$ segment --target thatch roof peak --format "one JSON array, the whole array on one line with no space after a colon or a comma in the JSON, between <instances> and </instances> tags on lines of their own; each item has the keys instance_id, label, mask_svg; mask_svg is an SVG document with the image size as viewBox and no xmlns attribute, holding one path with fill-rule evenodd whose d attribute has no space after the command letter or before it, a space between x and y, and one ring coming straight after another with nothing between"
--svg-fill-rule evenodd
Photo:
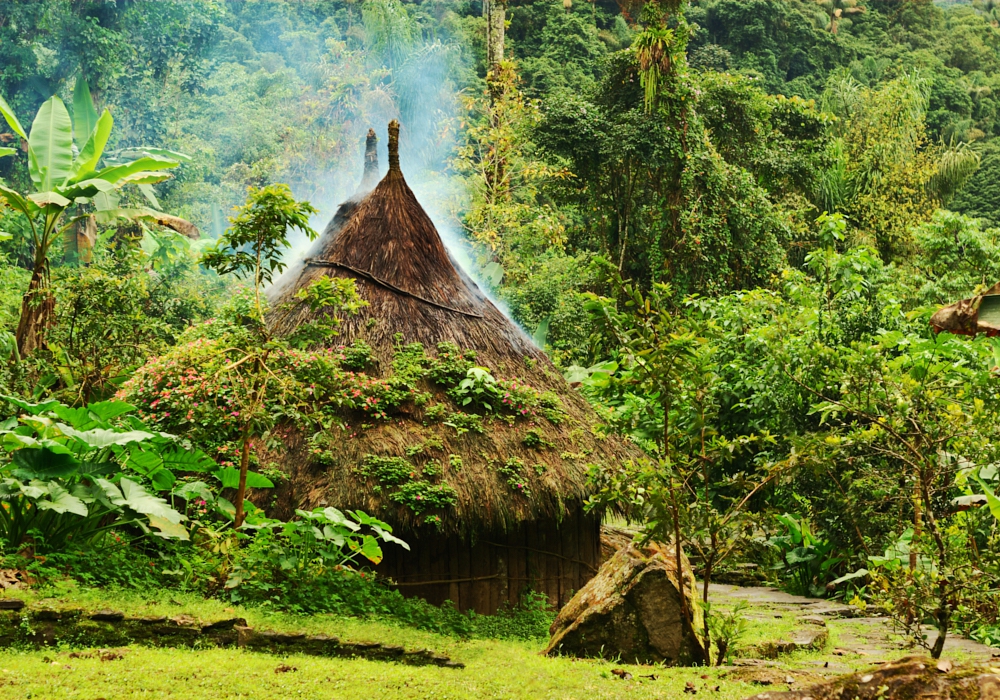
<instances>
[{"instance_id":1,"label":"thatch roof peak","mask_svg":"<svg viewBox=\"0 0 1000 700\"><path fill-rule=\"evenodd\" d=\"M450 257L434 224L419 203L406 182L399 165L399 124L394 119L389 125L389 171L373 191L360 201L348 220L331 233L322 248L322 255L307 256L306 265L338 267L401 294L405 294L428 304L464 315L482 316L482 306L489 303L472 280L461 274Z\"/></svg>"},{"instance_id":2,"label":"thatch roof peak","mask_svg":"<svg viewBox=\"0 0 1000 700\"><path fill-rule=\"evenodd\" d=\"M578 507L592 493L587 474L592 465L613 463L636 455L635 450L613 437L602 438L598 419L583 397L570 387L546 355L501 311L452 260L435 227L406 182L398 161L398 122L389 125L389 171L376 187L359 201L344 204L306 259L291 267L267 293L274 308L293 301L298 291L325 276L355 279L359 295L369 303L359 314L343 318L335 344L346 346L361 340L370 347L373 364L363 374L381 381L392 376L403 344L421 343L432 358L441 342L475 353L475 364L486 367L503 386L524 387L534 395L550 391L560 405L555 414L536 407L536 412L499 413L501 406L470 417L465 412L478 410L456 402L446 387L432 383L425 387L424 403L413 402L387 421L368 423L355 435L330 434L338 446L323 465L315 462L307 436L295 432L276 457L289 474L288 488L298 508L328 503L374 513L396 524L414 527L433 515L442 529L500 530L543 517L561 517L570 507ZM374 458L407 460L417 474L432 462L435 478L455 492L455 506L419 512L402 504L399 494L360 468ZM287 333L313 317L307 306L299 305L293 313L276 315L275 333ZM481 426L471 431L454 422L483 420ZM366 420L348 412L343 419L353 427ZM518 479L524 488L511 486Z\"/></svg>"},{"instance_id":3,"label":"thatch roof peak","mask_svg":"<svg viewBox=\"0 0 1000 700\"><path fill-rule=\"evenodd\" d=\"M352 199L359 199L370 192L378 184L379 176L377 149L377 137L374 129L369 128L366 139L366 144L364 160L364 169L362 179Z\"/></svg>"}]
</instances>

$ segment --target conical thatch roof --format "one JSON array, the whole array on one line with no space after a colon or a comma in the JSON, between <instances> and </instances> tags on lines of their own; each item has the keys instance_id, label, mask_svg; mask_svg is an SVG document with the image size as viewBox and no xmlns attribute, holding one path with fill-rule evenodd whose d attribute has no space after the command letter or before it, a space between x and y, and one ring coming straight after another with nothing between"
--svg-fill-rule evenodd
<instances>
[{"instance_id":1,"label":"conical thatch roof","mask_svg":"<svg viewBox=\"0 0 1000 700\"><path fill-rule=\"evenodd\" d=\"M323 276L354 278L359 295L370 304L357 315L344 318L336 344L368 343L377 365L366 373L383 379L393 374L393 362L403 345L420 343L432 359L443 341L475 354L475 361L507 387L531 386L536 397L545 393L532 411L478 410L482 433L456 425L465 410L444 385L426 381L427 395L396 415L358 429L364 418L344 416L349 428L333 432L336 447L325 454L324 464L316 463L309 436L293 433L285 442L286 453L273 455L289 476L285 497L288 506L358 508L406 528L428 523L447 530L504 530L523 520L560 516L589 497L587 470L635 456L636 451L616 438L601 436L596 415L581 395L572 390L544 353L492 303L451 258L434 225L406 183L398 161L398 123L389 124L390 171L371 192L344 204L303 262L289 269L268 294L273 309L292 302L296 292ZM416 483L439 485L452 495L452 504L427 509L411 499L421 492ZM370 466L381 459L412 467L409 477L390 483ZM287 333L311 317L308 308L275 318L275 332Z\"/></svg>"}]
</instances>

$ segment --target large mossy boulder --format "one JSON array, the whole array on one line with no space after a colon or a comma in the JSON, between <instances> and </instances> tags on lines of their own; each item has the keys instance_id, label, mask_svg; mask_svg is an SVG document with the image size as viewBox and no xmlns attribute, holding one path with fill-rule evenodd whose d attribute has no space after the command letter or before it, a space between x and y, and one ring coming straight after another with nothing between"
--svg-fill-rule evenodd
<instances>
[{"instance_id":1,"label":"large mossy boulder","mask_svg":"<svg viewBox=\"0 0 1000 700\"><path fill-rule=\"evenodd\" d=\"M686 559L682 558L688 609L694 612L693 625L681 615L681 594L678 590L674 550L653 544L641 548L630 542L604 563L596 575L570 601L560 612L550 628L550 641L545 654L618 659L626 663L688 665L703 662L703 652L699 632L702 627L702 612L694 595L695 581Z\"/></svg>"},{"instance_id":2,"label":"large mossy boulder","mask_svg":"<svg viewBox=\"0 0 1000 700\"><path fill-rule=\"evenodd\" d=\"M799 690L783 692L768 691L753 696L747 700L910 700L917 698L944 700L1000 700L1000 677L991 670L974 666L961 666L953 668L949 661L935 661L925 657L910 657L872 669L840 677L828 682Z\"/></svg>"}]
</instances>

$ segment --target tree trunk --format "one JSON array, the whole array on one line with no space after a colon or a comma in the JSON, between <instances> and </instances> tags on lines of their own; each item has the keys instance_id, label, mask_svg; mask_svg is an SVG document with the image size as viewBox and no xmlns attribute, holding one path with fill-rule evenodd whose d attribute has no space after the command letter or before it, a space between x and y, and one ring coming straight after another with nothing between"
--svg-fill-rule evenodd
<instances>
[{"instance_id":1,"label":"tree trunk","mask_svg":"<svg viewBox=\"0 0 1000 700\"><path fill-rule=\"evenodd\" d=\"M484 14L487 25L487 70L497 77L499 65L504 60L505 32L505 25L507 0L484 0Z\"/></svg>"},{"instance_id":2,"label":"tree trunk","mask_svg":"<svg viewBox=\"0 0 1000 700\"><path fill-rule=\"evenodd\" d=\"M248 420L242 431L242 446L239 479L238 483L235 507L234 524L236 528L241 527L245 519L246 515L244 509L244 505L246 490L246 482L249 464L250 448L250 423Z\"/></svg>"},{"instance_id":3,"label":"tree trunk","mask_svg":"<svg viewBox=\"0 0 1000 700\"><path fill-rule=\"evenodd\" d=\"M44 262L36 265L31 278L28 289L23 298L20 317L15 335L19 356L24 357L44 346L44 335L54 309L55 301L48 287L46 266Z\"/></svg>"}]
</instances>

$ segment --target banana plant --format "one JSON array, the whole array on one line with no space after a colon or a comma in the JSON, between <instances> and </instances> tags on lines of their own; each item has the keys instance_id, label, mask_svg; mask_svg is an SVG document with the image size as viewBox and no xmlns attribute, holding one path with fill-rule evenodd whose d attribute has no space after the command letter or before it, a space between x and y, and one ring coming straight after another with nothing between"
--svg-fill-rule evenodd
<instances>
[{"instance_id":1,"label":"banana plant","mask_svg":"<svg viewBox=\"0 0 1000 700\"><path fill-rule=\"evenodd\" d=\"M154 492L170 490L175 484L175 472L204 472L216 466L212 459L200 451L186 449L172 436L153 431L130 414L135 408L121 401L106 401L74 409L54 400L36 404L3 395L2 399L20 409L20 414L0 423L0 543L19 549L29 546L34 550L59 551L70 544L83 545L92 542L109 529L132 530L172 539L188 539L184 515Z\"/></svg>"},{"instance_id":2,"label":"banana plant","mask_svg":"<svg viewBox=\"0 0 1000 700\"><path fill-rule=\"evenodd\" d=\"M54 241L61 240L68 229L76 224L76 218L66 216L71 209L104 201L126 185L134 185L144 188L171 177L166 171L180 166L180 159L165 152L145 152L134 160L101 163L112 131L114 120L107 108L98 116L85 80L81 77L74 92L74 115L72 120L63 101L57 96L50 97L40 108L28 133L4 99L0 96L0 113L10 127L27 145L28 172L35 191L26 195L0 183L0 195L10 207L24 215L30 226L34 255L32 274L28 289L23 298L20 318L15 335L19 357L23 357L44 345L44 334L54 308L54 300L49 287L49 252ZM12 155L16 149L1 148L0 157Z\"/></svg>"}]
</instances>

